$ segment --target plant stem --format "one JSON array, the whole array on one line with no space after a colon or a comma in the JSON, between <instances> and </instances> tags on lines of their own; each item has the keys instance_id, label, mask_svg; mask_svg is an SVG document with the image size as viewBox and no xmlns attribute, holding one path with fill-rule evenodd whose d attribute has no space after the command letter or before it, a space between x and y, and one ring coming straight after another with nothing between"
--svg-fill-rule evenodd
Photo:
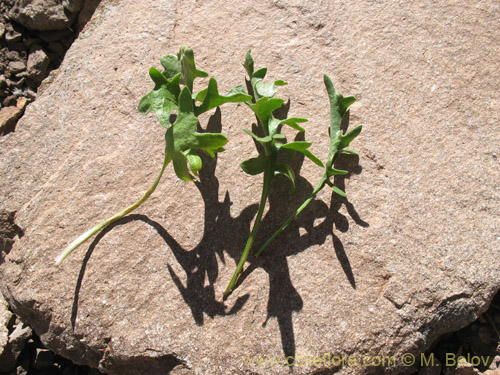
<instances>
[{"instance_id":1,"label":"plant stem","mask_svg":"<svg viewBox=\"0 0 500 375\"><path fill-rule=\"evenodd\" d=\"M102 230L114 222L125 216L134 210L138 207L145 201L146 201L156 188L163 174L166 167L169 163L171 159L167 155L167 153L165 153L164 161L160 172L153 184L139 200L130 206L123 210L117 213L111 217L98 224L80 236L67 247L60 255L55 258L56 265L58 265L74 250L86 241L95 234Z\"/></svg>"},{"instance_id":2,"label":"plant stem","mask_svg":"<svg viewBox=\"0 0 500 375\"><path fill-rule=\"evenodd\" d=\"M328 180L326 173L325 173L317 186L308 198L303 203L287 220L261 247L255 254L255 257L259 257L266 248L279 236L297 216L301 213L316 196L318 192L322 190L326 184Z\"/></svg>"},{"instance_id":3,"label":"plant stem","mask_svg":"<svg viewBox=\"0 0 500 375\"><path fill-rule=\"evenodd\" d=\"M268 161L264 175L262 193L257 215L250 235L248 239L242 255L235 271L230 282L227 287L224 293L224 296L227 296L233 289L239 277L242 272L244 265L249 255L257 233L260 225L270 188L271 182L273 175L273 165L271 158Z\"/></svg>"}]
</instances>

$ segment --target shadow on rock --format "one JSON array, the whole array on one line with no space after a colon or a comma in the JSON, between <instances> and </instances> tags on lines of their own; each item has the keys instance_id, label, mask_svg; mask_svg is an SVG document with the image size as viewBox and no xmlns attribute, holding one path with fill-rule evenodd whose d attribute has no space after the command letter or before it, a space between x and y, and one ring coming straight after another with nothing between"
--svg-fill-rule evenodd
<instances>
[{"instance_id":1,"label":"shadow on rock","mask_svg":"<svg viewBox=\"0 0 500 375\"><path fill-rule=\"evenodd\" d=\"M90 245L83 262L75 289L71 323L74 328L78 310L78 299L86 267L94 249L101 239L116 226L139 220L153 227L167 244L186 275L185 285L171 266L167 264L168 271L184 300L191 310L194 321L199 326L203 325L205 314L210 317L236 314L244 305L250 296L247 294L238 298L229 311L222 300L215 295L215 283L218 277L218 258L224 263L226 253L237 262L250 232L250 225L257 211L257 204L253 204L245 208L238 217L233 218L230 213L231 200L227 191L223 201L219 202L219 183L215 175L217 160L201 155L204 167L200 171L199 181L195 183L201 194L205 205L204 224L204 234L198 245L192 250L184 250L163 226L144 215L132 214L118 221L101 232ZM314 200L307 208L267 250L262 257L256 259L251 256L249 260L250 264L241 276L236 287L243 283L246 277L257 268L263 268L269 275L270 288L265 326L270 319L275 317L279 325L283 350L286 357L294 359L296 352L292 313L302 311L303 300L291 281L287 257L298 254L314 245L323 244L331 234L335 252L347 278L355 290L356 284L354 275L342 243L334 233L334 228L345 233L349 227L348 219L337 211L344 204L349 214L358 225L369 226L359 216L354 207L348 200L333 193L330 207L320 200ZM270 208L262 222L261 230L253 249L257 250L293 211L289 208L298 206L313 192L313 185L298 175L304 159L297 156L291 164L296 174L296 193L291 198L288 194L289 181L281 176L275 177L269 198ZM336 177L335 186L345 189L345 179L354 174L362 173L357 158L346 158L342 164L338 163L337 167L349 169L349 174ZM221 115L218 109L210 119L206 129L210 132L221 132ZM300 235L300 228L305 228L306 234ZM315 225L316 219L324 219L320 224Z\"/></svg>"},{"instance_id":2,"label":"shadow on rock","mask_svg":"<svg viewBox=\"0 0 500 375\"><path fill-rule=\"evenodd\" d=\"M268 303L268 314L263 326L273 317L277 319L280 330L283 351L289 364L292 365L296 354L295 339L292 316L293 312L301 312L303 305L303 300L291 281L287 257L295 255L315 245L322 245L331 236L336 256L352 288L356 290L356 281L348 258L341 240L334 234L334 229L344 232L348 232L349 226L348 218L338 212L343 204L356 224L365 227L370 226L360 218L352 203L332 192L330 208L323 201L315 199L265 251L260 258L249 257L250 266L241 275L235 288L242 284L248 275L257 268L263 268L269 275L270 288ZM261 224L261 229L253 248L253 252L257 251L264 243L294 211L303 202L310 196L314 189L310 183L299 175L304 159L303 155L299 154L292 160L287 160L294 170L296 177L296 191L292 198L286 198L290 185L289 180L282 176L278 176L273 180L269 200L270 208ZM354 174L360 174L362 170L357 156L341 157L334 167L344 169L348 171L348 175L336 176L334 182L335 186L345 191L345 180L349 178ZM243 246L237 252L229 254L238 262ZM350 123L346 114L342 126L345 131ZM303 133L299 133L295 141L305 140ZM305 228L306 234L300 235L300 228ZM315 225L316 219L324 219L320 224Z\"/></svg>"}]
</instances>

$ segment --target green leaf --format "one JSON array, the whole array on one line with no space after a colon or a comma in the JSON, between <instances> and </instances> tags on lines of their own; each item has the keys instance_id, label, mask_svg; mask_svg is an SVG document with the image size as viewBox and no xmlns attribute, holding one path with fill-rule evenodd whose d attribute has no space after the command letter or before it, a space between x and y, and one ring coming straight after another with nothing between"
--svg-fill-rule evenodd
<instances>
[{"instance_id":1,"label":"green leaf","mask_svg":"<svg viewBox=\"0 0 500 375\"><path fill-rule=\"evenodd\" d=\"M345 175L349 172L348 171L335 169L336 168L327 168L327 176L330 177L338 175Z\"/></svg>"},{"instance_id":2,"label":"green leaf","mask_svg":"<svg viewBox=\"0 0 500 375\"><path fill-rule=\"evenodd\" d=\"M203 113L213 108L229 102L233 103L244 102L251 100L251 96L247 95L243 93L235 93L224 96L219 94L216 80L214 78L210 78L208 87L205 92L205 90L200 91L196 97L196 100L202 100L202 104L196 109L196 117Z\"/></svg>"},{"instance_id":3,"label":"green leaf","mask_svg":"<svg viewBox=\"0 0 500 375\"><path fill-rule=\"evenodd\" d=\"M253 59L251 55L251 50L249 49L246 54L245 61L243 64L244 67L249 77L251 78L253 74L254 70L254 63Z\"/></svg>"},{"instance_id":4,"label":"green leaf","mask_svg":"<svg viewBox=\"0 0 500 375\"><path fill-rule=\"evenodd\" d=\"M256 82L255 83L255 88L257 92L257 94L261 96L262 97L266 96L271 98L272 97L279 91L278 86L282 86L287 85L287 82L281 81L283 80L278 80L271 83L265 83L260 80Z\"/></svg>"},{"instance_id":5,"label":"green leaf","mask_svg":"<svg viewBox=\"0 0 500 375\"><path fill-rule=\"evenodd\" d=\"M273 136L272 134L272 139L275 140L286 140L286 136L282 134L274 134Z\"/></svg>"},{"instance_id":6,"label":"green leaf","mask_svg":"<svg viewBox=\"0 0 500 375\"><path fill-rule=\"evenodd\" d=\"M348 109L350 105L354 103L356 100L356 98L352 96L344 97L340 94L339 93L337 100L339 104L339 111L342 117L343 116L344 116Z\"/></svg>"},{"instance_id":7,"label":"green leaf","mask_svg":"<svg viewBox=\"0 0 500 375\"><path fill-rule=\"evenodd\" d=\"M307 149L311 146L311 142L298 141L294 141L296 142L290 142L280 147L286 149L291 149L300 152L306 156L312 161L319 166L323 168L324 164L314 155Z\"/></svg>"},{"instance_id":8,"label":"green leaf","mask_svg":"<svg viewBox=\"0 0 500 375\"><path fill-rule=\"evenodd\" d=\"M198 156L194 150L189 150L189 151L186 155L190 168L194 175L199 176L198 172L202 167L202 161L200 157Z\"/></svg>"},{"instance_id":9,"label":"green leaf","mask_svg":"<svg viewBox=\"0 0 500 375\"><path fill-rule=\"evenodd\" d=\"M302 132L306 131L300 126L296 123L303 122L307 122L308 120L307 119L299 118L291 118L283 120L277 119L273 117L271 117L268 122L269 134L272 135L279 133L281 124L282 125L287 125L301 132Z\"/></svg>"},{"instance_id":10,"label":"green leaf","mask_svg":"<svg viewBox=\"0 0 500 375\"><path fill-rule=\"evenodd\" d=\"M298 151L302 153L312 161L319 166L323 168L324 166L324 165L319 158L318 158L312 153L308 150L303 150L305 151Z\"/></svg>"},{"instance_id":11,"label":"green leaf","mask_svg":"<svg viewBox=\"0 0 500 375\"><path fill-rule=\"evenodd\" d=\"M168 79L170 79L181 72L181 66L180 62L177 57L177 56L172 55L168 54L170 55L165 55L161 57L160 61L164 69L163 75Z\"/></svg>"},{"instance_id":12,"label":"green leaf","mask_svg":"<svg viewBox=\"0 0 500 375\"><path fill-rule=\"evenodd\" d=\"M248 159L241 163L240 165L244 172L245 172L250 175L256 175L264 172L265 168L265 164L267 159L265 155L261 154L259 154L259 156L254 158Z\"/></svg>"},{"instance_id":13,"label":"green leaf","mask_svg":"<svg viewBox=\"0 0 500 375\"><path fill-rule=\"evenodd\" d=\"M254 104L249 104L249 106L259 119L264 126L267 126L270 117L273 111L281 107L284 102L283 99L274 98L262 97Z\"/></svg>"},{"instance_id":14,"label":"green leaf","mask_svg":"<svg viewBox=\"0 0 500 375\"><path fill-rule=\"evenodd\" d=\"M308 149L312 144L311 142L301 141L295 141L286 144L282 146L282 148L291 149L301 152Z\"/></svg>"},{"instance_id":15,"label":"green leaf","mask_svg":"<svg viewBox=\"0 0 500 375\"><path fill-rule=\"evenodd\" d=\"M334 192L339 195L345 198L347 197L346 193L337 187L338 186L332 185L331 187L333 192Z\"/></svg>"},{"instance_id":16,"label":"green leaf","mask_svg":"<svg viewBox=\"0 0 500 375\"><path fill-rule=\"evenodd\" d=\"M243 85L239 85L237 86L236 86L230 90L229 91L227 95L238 94L243 94L247 95L245 91L245 90ZM251 101L251 96L248 95L250 97L249 101L250 99Z\"/></svg>"},{"instance_id":17,"label":"green leaf","mask_svg":"<svg viewBox=\"0 0 500 375\"><path fill-rule=\"evenodd\" d=\"M174 128L172 125L167 131L165 135L166 145L165 152L168 157L172 160L175 172L177 176L181 179L185 181L191 181L193 180L190 175L187 166L187 159L184 153L176 150L175 145L175 137Z\"/></svg>"},{"instance_id":18,"label":"green leaf","mask_svg":"<svg viewBox=\"0 0 500 375\"><path fill-rule=\"evenodd\" d=\"M143 114L147 114L151 111L155 112L161 125L167 128L170 126L170 113L178 108L177 99L180 90L179 86L180 74L176 75L169 81L163 74L153 67L148 71L152 79L155 83L155 88L141 99L138 106L138 111Z\"/></svg>"},{"instance_id":19,"label":"green leaf","mask_svg":"<svg viewBox=\"0 0 500 375\"><path fill-rule=\"evenodd\" d=\"M351 149L344 149L346 148L342 149L342 154L351 155L359 156L359 154L355 151Z\"/></svg>"},{"instance_id":20,"label":"green leaf","mask_svg":"<svg viewBox=\"0 0 500 375\"><path fill-rule=\"evenodd\" d=\"M198 120L194 113L193 103L191 97L191 93L188 87L184 87L179 96L179 112L176 122L174 123L175 145L176 150L183 151L190 149L199 149L208 150L214 152L218 152L223 150L222 146L227 143L227 139L224 135L216 133L200 133L196 132Z\"/></svg>"},{"instance_id":21,"label":"green leaf","mask_svg":"<svg viewBox=\"0 0 500 375\"><path fill-rule=\"evenodd\" d=\"M262 80L266 76L267 72L267 68L265 67L259 69L252 74L251 78L254 78Z\"/></svg>"},{"instance_id":22,"label":"green leaf","mask_svg":"<svg viewBox=\"0 0 500 375\"><path fill-rule=\"evenodd\" d=\"M330 104L330 143L328 161L327 165L329 168L333 164L333 160L337 157L337 152L341 149L348 146L351 141L361 132L361 126L358 126L346 135L342 135L341 127L342 119L349 107L355 100L353 96L345 97L340 94L336 94L333 84L328 76L324 74L324 82L328 93Z\"/></svg>"},{"instance_id":23,"label":"green leaf","mask_svg":"<svg viewBox=\"0 0 500 375\"><path fill-rule=\"evenodd\" d=\"M205 71L199 70L196 67L194 60L194 54L192 49L189 49L183 46L179 51L177 56L180 63L180 67L182 74L181 83L187 86L192 93L193 88L193 84L194 80L198 77L207 77L208 75Z\"/></svg>"},{"instance_id":24,"label":"green leaf","mask_svg":"<svg viewBox=\"0 0 500 375\"><path fill-rule=\"evenodd\" d=\"M326 87L328 93L330 104L330 133L331 137L338 137L338 133L340 132L340 128L342 120L342 116L340 112L339 104L337 100L337 96L332 82L330 78L325 74L324 77L324 83Z\"/></svg>"},{"instance_id":25,"label":"green leaf","mask_svg":"<svg viewBox=\"0 0 500 375\"><path fill-rule=\"evenodd\" d=\"M307 122L308 120L304 118L289 118L280 122L282 123L280 124L287 125L298 131L303 132L306 130L297 124L300 123Z\"/></svg>"},{"instance_id":26,"label":"green leaf","mask_svg":"<svg viewBox=\"0 0 500 375\"><path fill-rule=\"evenodd\" d=\"M273 116L271 116L268 122L268 126L269 134L272 136L279 134L282 121L279 119L277 119Z\"/></svg>"},{"instance_id":27,"label":"green leaf","mask_svg":"<svg viewBox=\"0 0 500 375\"><path fill-rule=\"evenodd\" d=\"M290 193L293 194L295 190L295 175L292 169L288 164L282 163L277 163L275 167L275 174L281 174L285 176L291 181L292 185L291 190L290 188Z\"/></svg>"},{"instance_id":28,"label":"green leaf","mask_svg":"<svg viewBox=\"0 0 500 375\"><path fill-rule=\"evenodd\" d=\"M155 88L163 85L167 85L170 81L170 79L168 79L160 72L155 68L151 67L149 71L149 74L151 78L154 82L155 84Z\"/></svg>"},{"instance_id":29,"label":"green leaf","mask_svg":"<svg viewBox=\"0 0 500 375\"><path fill-rule=\"evenodd\" d=\"M253 138L259 142L263 144L268 143L272 141L272 139L271 135L266 136L264 137L260 137L251 131L247 129L242 129Z\"/></svg>"},{"instance_id":30,"label":"green leaf","mask_svg":"<svg viewBox=\"0 0 500 375\"><path fill-rule=\"evenodd\" d=\"M176 175L183 180L190 181L192 180L187 166L188 160L192 171L196 174L201 167L201 160L195 153L196 150L202 150L212 156L216 153L224 150L223 146L227 143L227 139L224 135L216 133L198 133L196 130L198 124L198 120L194 113L191 91L186 85L182 90L179 96L179 105L177 118L173 125L166 131L166 152L173 162Z\"/></svg>"},{"instance_id":31,"label":"green leaf","mask_svg":"<svg viewBox=\"0 0 500 375\"><path fill-rule=\"evenodd\" d=\"M341 144L342 148L349 146L349 145L351 142L353 140L361 133L362 129L362 125L359 125L346 134L341 136Z\"/></svg>"}]
</instances>

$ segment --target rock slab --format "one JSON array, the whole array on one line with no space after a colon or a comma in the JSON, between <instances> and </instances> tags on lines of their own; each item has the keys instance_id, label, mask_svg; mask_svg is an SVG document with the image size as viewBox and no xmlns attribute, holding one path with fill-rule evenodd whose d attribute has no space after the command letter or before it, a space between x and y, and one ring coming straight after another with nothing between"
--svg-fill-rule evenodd
<instances>
[{"instance_id":1,"label":"rock slab","mask_svg":"<svg viewBox=\"0 0 500 375\"><path fill-rule=\"evenodd\" d=\"M0 139L1 211L16 212L16 225L24 231L0 267L2 291L15 313L31 324L46 346L77 363L87 364L109 374L289 374L286 359L295 361L295 374L403 373L414 370L400 361L407 352L415 355L429 348L440 335L464 327L485 310L500 286L499 137L500 75L498 71L500 4L496 2L371 2L302 2L291 0L264 2L126 1L105 1L68 52L58 73L36 102L28 107L17 131ZM360 152L359 165L347 165L351 173L341 183L350 200L339 200L325 190L261 260L251 259L241 284L225 303L220 298L243 248L260 194L261 178L245 176L237 164L255 155L254 146L242 129L251 127L252 115L244 105L223 108L221 113L212 113L211 127L220 122L230 142L214 162L206 161L200 185L178 181L170 167L151 199L134 214L77 251L57 269L50 261L70 242L90 226L136 200L153 182L163 159L163 130L153 116L140 117L135 109L140 98L152 88L147 71L164 53L175 53L183 43L194 49L198 66L217 78L221 92L244 82L243 57L251 47L257 66L268 66L269 78L289 81L279 96L291 99L289 116L307 117L306 138L314 142L312 152L324 158L327 153L328 102L321 78L327 72L339 92L359 98L351 109L350 125L366 125L353 147ZM286 181L277 179L257 247L314 188L304 179L297 180L297 194L288 198ZM295 166L314 185L322 172L307 160ZM373 361L380 356L395 356L387 368ZM352 361L340 364L333 359L344 357Z\"/></svg>"}]
</instances>

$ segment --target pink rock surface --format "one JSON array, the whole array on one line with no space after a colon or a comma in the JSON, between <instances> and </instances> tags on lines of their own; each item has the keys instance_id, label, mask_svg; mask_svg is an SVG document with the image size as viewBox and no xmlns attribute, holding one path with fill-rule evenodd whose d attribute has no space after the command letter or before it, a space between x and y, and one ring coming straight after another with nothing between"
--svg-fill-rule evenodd
<instances>
[{"instance_id":1,"label":"pink rock surface","mask_svg":"<svg viewBox=\"0 0 500 375\"><path fill-rule=\"evenodd\" d=\"M403 366L403 353L416 354L428 348L440 334L464 327L484 311L500 286L499 144L499 2L371 2L293 2L107 1L103 3L67 54L63 64L41 96L29 106L16 131L0 139L1 211L16 211L16 224L24 230L1 266L1 289L14 311L29 322L47 346L62 355L112 374L261 374L288 374L285 356L296 356L295 374L407 372L415 368ZM323 72L331 77L339 92L359 98L351 111L351 125L364 124L364 131L352 146L360 152L360 164L344 183L350 201L339 201L324 190L317 200L260 260L252 260L242 283L224 304L220 299L241 253L260 194L261 178L246 176L237 164L256 153L243 128L250 128L254 117L244 105L223 106L220 121L230 142L215 164L207 163L201 186L177 180L170 167L154 195L133 215L72 254L59 268L51 260L71 241L94 224L135 201L151 184L160 168L163 155L163 129L153 116L141 117L136 110L138 100L153 87L146 72L163 54L176 52L181 44L194 48L198 66L217 78L222 92L244 82L243 57L250 47L257 66L268 66L269 78L289 81L279 96L291 99L289 116L308 117L306 137L314 143L312 151L323 158L327 155L328 101L322 82ZM270 214L264 221L257 245L271 234L313 188L304 180L298 181L299 193L291 197L271 195ZM301 172L314 185L323 171L305 160ZM376 356L395 356L390 369L369 365ZM352 358L341 369L325 359L328 355ZM287 191L285 180L276 180L275 190ZM249 362L275 358L280 364Z\"/></svg>"}]
</instances>

